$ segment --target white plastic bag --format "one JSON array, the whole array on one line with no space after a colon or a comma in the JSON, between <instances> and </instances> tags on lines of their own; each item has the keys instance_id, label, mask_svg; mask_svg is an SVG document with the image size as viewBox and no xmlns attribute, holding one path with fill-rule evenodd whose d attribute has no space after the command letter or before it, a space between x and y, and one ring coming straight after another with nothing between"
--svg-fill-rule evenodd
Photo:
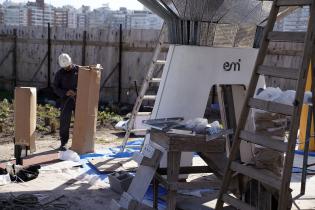
<instances>
[{"instance_id":1,"label":"white plastic bag","mask_svg":"<svg viewBox=\"0 0 315 210\"><path fill-rule=\"evenodd\" d=\"M127 130L127 128L129 120L124 120L126 121L122 120L124 121L120 121L115 125L115 129L122 130Z\"/></svg>"},{"instance_id":2,"label":"white plastic bag","mask_svg":"<svg viewBox=\"0 0 315 210\"><path fill-rule=\"evenodd\" d=\"M222 129L219 122L217 121L215 121L213 122L207 126L207 130L206 128L208 134L211 135L218 133L222 130Z\"/></svg>"},{"instance_id":3,"label":"white plastic bag","mask_svg":"<svg viewBox=\"0 0 315 210\"><path fill-rule=\"evenodd\" d=\"M311 104L312 102L312 92L310 91L306 91L304 95L304 103L307 104Z\"/></svg>"},{"instance_id":4,"label":"white plastic bag","mask_svg":"<svg viewBox=\"0 0 315 210\"><path fill-rule=\"evenodd\" d=\"M209 120L202 118L197 118L189 120L185 122L184 123L185 127L192 130L193 131L197 133L205 133L206 127L207 129L208 121Z\"/></svg>"},{"instance_id":5,"label":"white plastic bag","mask_svg":"<svg viewBox=\"0 0 315 210\"><path fill-rule=\"evenodd\" d=\"M62 160L66 160L64 161L71 160L69 161L79 162L80 160L80 159L79 155L75 152L71 150L67 150L65 151L60 151L59 154L59 159Z\"/></svg>"},{"instance_id":6,"label":"white plastic bag","mask_svg":"<svg viewBox=\"0 0 315 210\"><path fill-rule=\"evenodd\" d=\"M272 87L268 87L265 89L254 98L265 100L268 101L273 101L280 97L282 93L282 90L278 87L276 88Z\"/></svg>"},{"instance_id":7,"label":"white plastic bag","mask_svg":"<svg viewBox=\"0 0 315 210\"><path fill-rule=\"evenodd\" d=\"M8 173L4 175L0 175L0 186L3 185L5 185L11 183L11 181L9 173Z\"/></svg>"},{"instance_id":8,"label":"white plastic bag","mask_svg":"<svg viewBox=\"0 0 315 210\"><path fill-rule=\"evenodd\" d=\"M287 91L283 91L279 97L274 100L274 102L275 102L288 105L292 105L295 99L295 95L296 91L292 90L285 90Z\"/></svg>"}]
</instances>

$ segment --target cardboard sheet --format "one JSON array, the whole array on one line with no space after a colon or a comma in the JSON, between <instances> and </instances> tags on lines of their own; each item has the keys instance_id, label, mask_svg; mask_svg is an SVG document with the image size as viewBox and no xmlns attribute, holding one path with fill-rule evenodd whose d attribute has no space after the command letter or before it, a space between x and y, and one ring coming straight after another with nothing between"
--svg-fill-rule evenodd
<instances>
[{"instance_id":1,"label":"cardboard sheet","mask_svg":"<svg viewBox=\"0 0 315 210\"><path fill-rule=\"evenodd\" d=\"M37 103L36 88L30 87L15 87L14 110L15 134L15 145L23 145L29 147L30 151L33 152L36 150L35 144L35 140L36 120L36 113Z\"/></svg>"},{"instance_id":2,"label":"cardboard sheet","mask_svg":"<svg viewBox=\"0 0 315 210\"><path fill-rule=\"evenodd\" d=\"M89 69L89 68L80 67L79 70L78 83L76 103L75 113L74 132L73 130L72 150L80 154L89 153L94 152L94 144L96 128L98 108L99 97L100 85L101 72L96 68Z\"/></svg>"}]
</instances>

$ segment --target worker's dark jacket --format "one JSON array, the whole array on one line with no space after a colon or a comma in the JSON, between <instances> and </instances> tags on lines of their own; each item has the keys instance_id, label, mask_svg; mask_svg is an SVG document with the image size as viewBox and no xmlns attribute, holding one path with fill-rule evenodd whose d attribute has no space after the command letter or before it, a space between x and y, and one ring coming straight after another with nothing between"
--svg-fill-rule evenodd
<instances>
[{"instance_id":1,"label":"worker's dark jacket","mask_svg":"<svg viewBox=\"0 0 315 210\"><path fill-rule=\"evenodd\" d=\"M77 91L78 71L78 66L73 65L72 69L69 71L67 71L63 68L58 71L55 76L54 85L54 90L57 95L61 98L61 103L60 124L60 134L61 146L63 146L67 144L69 137L69 132L71 120L72 112L74 111L75 107L75 97L67 96L66 95L67 91L72 90L76 92Z\"/></svg>"},{"instance_id":2,"label":"worker's dark jacket","mask_svg":"<svg viewBox=\"0 0 315 210\"><path fill-rule=\"evenodd\" d=\"M74 65L70 71L68 71L63 68L58 71L55 76L54 83L54 90L57 95L64 101L67 99L66 92L69 90L77 91L78 71L78 66Z\"/></svg>"}]
</instances>

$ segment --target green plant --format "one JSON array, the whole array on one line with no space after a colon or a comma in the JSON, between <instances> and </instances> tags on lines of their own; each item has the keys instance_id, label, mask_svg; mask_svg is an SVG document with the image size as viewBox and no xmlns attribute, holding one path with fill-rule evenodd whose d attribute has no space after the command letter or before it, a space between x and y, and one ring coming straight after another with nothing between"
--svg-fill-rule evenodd
<instances>
[{"instance_id":1,"label":"green plant","mask_svg":"<svg viewBox=\"0 0 315 210\"><path fill-rule=\"evenodd\" d=\"M2 100L4 101L0 101L0 133L4 132L7 133L13 133L13 126L14 128L13 121L13 105L6 99Z\"/></svg>"},{"instance_id":2,"label":"green plant","mask_svg":"<svg viewBox=\"0 0 315 210\"><path fill-rule=\"evenodd\" d=\"M115 114L117 113L106 111L99 111L98 114L98 118L97 118L100 123L101 126L102 124L102 126L107 124L108 123L110 124L119 122L120 121L124 119L119 115Z\"/></svg>"},{"instance_id":3,"label":"green plant","mask_svg":"<svg viewBox=\"0 0 315 210\"><path fill-rule=\"evenodd\" d=\"M56 108L48 104L44 105L38 105L37 112L37 121L38 127L37 125L37 130L41 132L46 132L55 133L57 128L58 122L57 124L57 119L60 114L60 111Z\"/></svg>"},{"instance_id":4,"label":"green plant","mask_svg":"<svg viewBox=\"0 0 315 210\"><path fill-rule=\"evenodd\" d=\"M0 103L0 117L1 119L6 118L9 116L10 112L12 112L12 107L11 105L7 99L5 99L1 102Z\"/></svg>"}]
</instances>

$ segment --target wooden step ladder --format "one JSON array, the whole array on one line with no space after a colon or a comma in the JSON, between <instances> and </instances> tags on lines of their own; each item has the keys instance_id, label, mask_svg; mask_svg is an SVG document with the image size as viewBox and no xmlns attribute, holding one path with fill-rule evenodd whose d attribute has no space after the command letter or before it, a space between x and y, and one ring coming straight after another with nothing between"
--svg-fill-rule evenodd
<instances>
[{"instance_id":1,"label":"wooden step ladder","mask_svg":"<svg viewBox=\"0 0 315 210\"><path fill-rule=\"evenodd\" d=\"M146 95L146 93L149 87L150 83L160 83L161 79L162 78L153 78L156 68L156 66L165 65L166 61L164 60L158 60L160 54L162 50L164 43L165 32L166 28L166 24L164 23L161 30L159 35L158 42L154 51L151 63L150 64L147 74L144 80L139 94L134 105L129 121L128 120L127 130L125 134L123 142L121 146L120 152L123 152L127 144L129 137L132 132L142 131L146 131L146 129L134 129L134 126L135 120L143 101L145 100L149 100L153 101L156 99L156 95Z\"/></svg>"},{"instance_id":2,"label":"wooden step ladder","mask_svg":"<svg viewBox=\"0 0 315 210\"><path fill-rule=\"evenodd\" d=\"M298 128L299 129L300 118L304 95L308 69L310 64L310 61L314 59L315 31L315 2L312 0L274 0L270 13L268 22L265 29L261 46L256 61L244 104L235 134L227 168L223 180L216 205L216 209L222 209L224 202L239 209L258 209L229 194L228 189L232 176L235 172L249 177L273 188L277 189L279 193L278 210L286 210L288 206L289 189L291 178L291 172L293 164ZM291 116L290 133L288 139L288 143L274 139L270 136L266 136L260 135L244 130L249 114L251 108L259 109L269 112L282 114ZM282 176L277 176L268 170L262 169L258 169L254 167L242 164L238 159L240 145L241 141L245 141L259 145L285 154ZM255 91L259 76L269 76L273 77L297 80L296 92L295 99L292 105L286 105L254 98ZM267 52L270 41L304 42L304 48L302 62L299 69L273 67L263 65ZM310 15L308 25L307 33L299 32L279 32L273 31L274 25L281 6L287 7L302 6L310 5ZM313 65L313 76L314 74L314 63ZM314 75L311 80L314 81ZM314 87L312 91L314 94Z\"/></svg>"}]
</instances>

